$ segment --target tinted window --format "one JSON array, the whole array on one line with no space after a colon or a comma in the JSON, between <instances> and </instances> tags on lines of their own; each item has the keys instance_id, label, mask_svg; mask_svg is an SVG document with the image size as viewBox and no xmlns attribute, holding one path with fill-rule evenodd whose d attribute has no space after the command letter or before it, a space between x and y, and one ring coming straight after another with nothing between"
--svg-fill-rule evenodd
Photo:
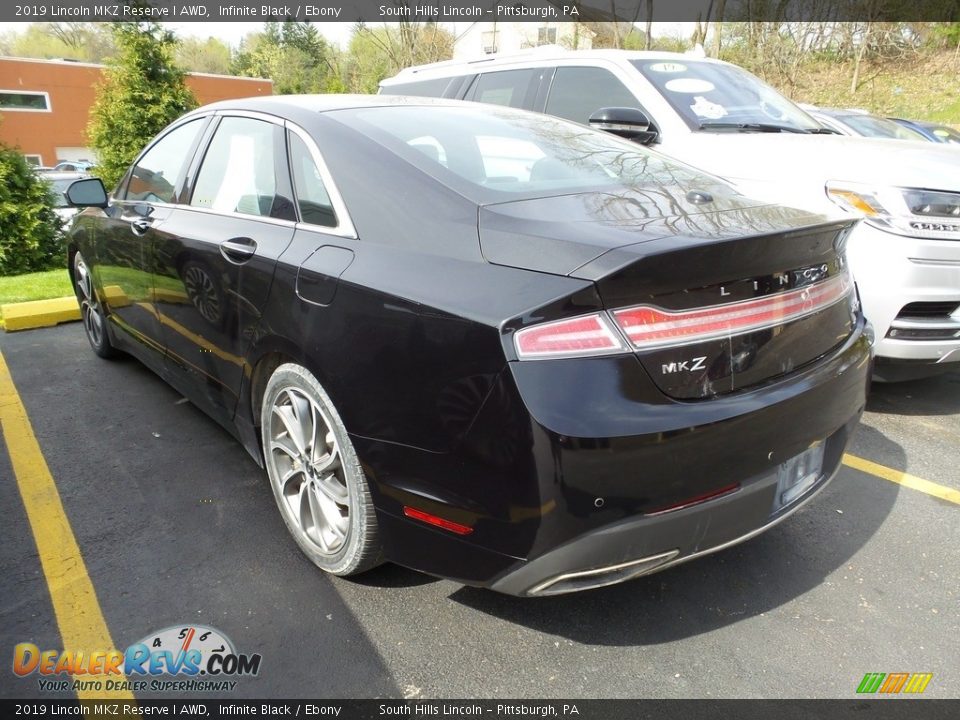
<instances>
[{"instance_id":1,"label":"tinted window","mask_svg":"<svg viewBox=\"0 0 960 720\"><path fill-rule=\"evenodd\" d=\"M199 171L190 204L195 207L260 216L272 216L277 198L276 150L275 133L280 131L274 124L248 118L226 117L222 120L211 142Z\"/></svg>"},{"instance_id":2,"label":"tinted window","mask_svg":"<svg viewBox=\"0 0 960 720\"><path fill-rule=\"evenodd\" d=\"M305 142L296 134L290 132L290 154L296 197L302 221L310 224L328 227L336 227L338 222L320 172Z\"/></svg>"},{"instance_id":3,"label":"tinted window","mask_svg":"<svg viewBox=\"0 0 960 720\"><path fill-rule=\"evenodd\" d=\"M447 107L380 107L335 112L335 116L441 182L477 202L494 202L524 196L545 196L583 191L630 189L668 185L703 188L716 193L727 192L718 180L651 152L632 142L563 120L501 108Z\"/></svg>"},{"instance_id":4,"label":"tinted window","mask_svg":"<svg viewBox=\"0 0 960 720\"><path fill-rule=\"evenodd\" d=\"M381 89L382 94L405 95L429 97L443 97L445 91L450 82L450 78L434 79L386 86Z\"/></svg>"},{"instance_id":5,"label":"tinted window","mask_svg":"<svg viewBox=\"0 0 960 720\"><path fill-rule=\"evenodd\" d=\"M559 67L556 72L545 109L546 113L585 124L593 113L604 107L626 107L641 108L636 99L623 83L610 72L604 69L589 67Z\"/></svg>"},{"instance_id":6,"label":"tinted window","mask_svg":"<svg viewBox=\"0 0 960 720\"><path fill-rule=\"evenodd\" d=\"M535 69L525 69L481 74L475 85L472 100L484 103L521 108L528 107L529 103L527 99L531 92L535 92L540 70Z\"/></svg>"},{"instance_id":7,"label":"tinted window","mask_svg":"<svg viewBox=\"0 0 960 720\"><path fill-rule=\"evenodd\" d=\"M125 195L125 199L149 202L173 202L178 181L190 158L189 152L203 124L202 119L197 119L179 126L167 134L151 147L137 162L132 171Z\"/></svg>"}]
</instances>

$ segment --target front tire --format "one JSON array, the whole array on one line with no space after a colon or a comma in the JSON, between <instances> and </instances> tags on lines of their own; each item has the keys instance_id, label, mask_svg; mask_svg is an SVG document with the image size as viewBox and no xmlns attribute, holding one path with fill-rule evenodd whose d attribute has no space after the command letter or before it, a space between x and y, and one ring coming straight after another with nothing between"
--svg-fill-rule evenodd
<instances>
[{"instance_id":1,"label":"front tire","mask_svg":"<svg viewBox=\"0 0 960 720\"><path fill-rule=\"evenodd\" d=\"M309 371L297 364L283 364L274 371L267 384L261 408L261 430L266 469L277 505L290 532L303 552L321 569L338 576L358 574L380 564L381 556L374 507L367 483L346 430L328 394Z\"/></svg>"},{"instance_id":2,"label":"front tire","mask_svg":"<svg viewBox=\"0 0 960 720\"><path fill-rule=\"evenodd\" d=\"M93 351L102 358L111 358L116 356L117 352L111 344L107 328L107 322L100 302L97 297L92 276L80 252L74 255L74 287L80 308L85 333Z\"/></svg>"}]
</instances>

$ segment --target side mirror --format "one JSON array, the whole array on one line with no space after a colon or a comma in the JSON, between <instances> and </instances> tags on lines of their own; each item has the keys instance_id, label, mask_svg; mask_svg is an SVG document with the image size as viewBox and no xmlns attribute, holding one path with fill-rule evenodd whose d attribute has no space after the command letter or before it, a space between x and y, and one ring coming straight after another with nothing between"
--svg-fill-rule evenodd
<instances>
[{"instance_id":1,"label":"side mirror","mask_svg":"<svg viewBox=\"0 0 960 720\"><path fill-rule=\"evenodd\" d=\"M107 192L101 180L95 177L81 179L74 182L67 188L65 195L71 206L82 208L89 207L107 208L109 204Z\"/></svg>"},{"instance_id":2,"label":"side mirror","mask_svg":"<svg viewBox=\"0 0 960 720\"><path fill-rule=\"evenodd\" d=\"M599 109L591 115L588 122L592 128L609 132L622 137L633 140L645 145L650 144L655 141L659 133L645 113L636 108L618 107L609 107Z\"/></svg>"}]
</instances>

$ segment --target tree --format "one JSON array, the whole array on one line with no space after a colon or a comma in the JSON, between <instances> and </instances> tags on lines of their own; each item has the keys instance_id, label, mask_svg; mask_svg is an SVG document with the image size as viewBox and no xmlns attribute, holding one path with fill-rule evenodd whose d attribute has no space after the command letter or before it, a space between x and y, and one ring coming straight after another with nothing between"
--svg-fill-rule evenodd
<instances>
[{"instance_id":1,"label":"tree","mask_svg":"<svg viewBox=\"0 0 960 720\"><path fill-rule=\"evenodd\" d=\"M8 34L0 45L2 53L21 57L44 58L62 58L85 62L102 63L116 52L108 25L99 23L59 22L57 23L36 23L28 25L22 33Z\"/></svg>"},{"instance_id":2,"label":"tree","mask_svg":"<svg viewBox=\"0 0 960 720\"><path fill-rule=\"evenodd\" d=\"M98 173L109 188L118 182L127 168L147 142L170 122L198 104L184 83L185 74L173 61L177 40L157 22L129 22L112 25L118 52L108 65L104 79L98 87L87 130L89 139L98 156Z\"/></svg>"},{"instance_id":3,"label":"tree","mask_svg":"<svg viewBox=\"0 0 960 720\"><path fill-rule=\"evenodd\" d=\"M0 144L0 275L11 275L65 265L65 259L61 257L61 232L59 219L54 212L50 186L36 173L32 170L21 153L13 148Z\"/></svg>"},{"instance_id":4,"label":"tree","mask_svg":"<svg viewBox=\"0 0 960 720\"><path fill-rule=\"evenodd\" d=\"M272 79L276 94L287 94L339 92L343 89L338 66L336 50L327 43L311 23L287 21L282 23L266 22L264 32L246 35L234 60L232 69L235 74Z\"/></svg>"},{"instance_id":5,"label":"tree","mask_svg":"<svg viewBox=\"0 0 960 720\"><path fill-rule=\"evenodd\" d=\"M175 55L177 63L184 69L188 71L218 74L229 74L231 70L232 56L230 48L217 38L209 37L205 40L191 37L180 39Z\"/></svg>"},{"instance_id":6,"label":"tree","mask_svg":"<svg viewBox=\"0 0 960 720\"><path fill-rule=\"evenodd\" d=\"M435 22L421 22L401 21L373 28L363 23L356 24L351 38L344 70L347 87L353 92L376 92L379 81L394 74L407 67L450 59L453 54L454 36Z\"/></svg>"}]
</instances>

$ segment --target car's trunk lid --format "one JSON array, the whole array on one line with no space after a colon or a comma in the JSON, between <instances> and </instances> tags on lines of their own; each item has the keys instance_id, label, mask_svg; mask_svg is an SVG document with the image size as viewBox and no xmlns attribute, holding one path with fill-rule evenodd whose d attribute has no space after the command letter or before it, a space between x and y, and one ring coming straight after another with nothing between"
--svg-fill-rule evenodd
<instances>
[{"instance_id":1,"label":"car's trunk lid","mask_svg":"<svg viewBox=\"0 0 960 720\"><path fill-rule=\"evenodd\" d=\"M480 213L480 241L485 257L492 262L595 281L603 304L658 387L676 399L699 399L757 386L809 364L842 342L854 330L853 292L842 250L852 224L777 206L759 205L732 194L702 203L693 195L649 195L622 192L614 194L590 193L485 206ZM637 327L658 321L654 333Z\"/></svg>"}]
</instances>

